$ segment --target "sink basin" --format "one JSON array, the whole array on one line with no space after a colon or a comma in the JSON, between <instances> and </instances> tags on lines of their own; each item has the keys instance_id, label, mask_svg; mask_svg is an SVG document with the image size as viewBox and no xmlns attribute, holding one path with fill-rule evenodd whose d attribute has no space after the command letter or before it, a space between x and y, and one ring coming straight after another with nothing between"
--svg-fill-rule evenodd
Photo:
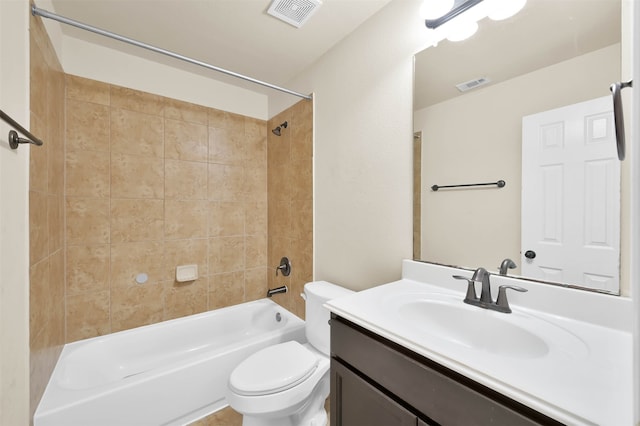
<instances>
[{"instance_id":1,"label":"sink basin","mask_svg":"<svg viewBox=\"0 0 640 426\"><path fill-rule=\"evenodd\" d=\"M506 314L468 305L450 295L435 293L425 294L399 295L390 300L388 306L395 314L398 320L424 337L432 344L438 341L477 351L482 351L498 356L516 358L538 358L546 356L551 350L561 351L573 357L587 354L587 347L579 338L564 329L539 318L517 312Z\"/></svg>"}]
</instances>

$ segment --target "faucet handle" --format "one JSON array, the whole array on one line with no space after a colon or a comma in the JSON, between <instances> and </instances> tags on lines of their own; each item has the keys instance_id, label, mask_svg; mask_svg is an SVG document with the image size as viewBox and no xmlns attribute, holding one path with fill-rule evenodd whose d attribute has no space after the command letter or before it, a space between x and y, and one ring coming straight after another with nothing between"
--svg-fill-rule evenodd
<instances>
[{"instance_id":1,"label":"faucet handle","mask_svg":"<svg viewBox=\"0 0 640 426\"><path fill-rule=\"evenodd\" d=\"M278 271L281 271L283 276L289 276L291 271L291 264L288 258L286 257L282 257L279 266L276 267L276 278L278 275Z\"/></svg>"},{"instance_id":2,"label":"faucet handle","mask_svg":"<svg viewBox=\"0 0 640 426\"><path fill-rule=\"evenodd\" d=\"M520 292L527 292L528 290L522 287L511 285L499 285L499 291L496 303L497 310L501 312L507 313L511 313L512 311L510 307L507 299L506 290L511 289Z\"/></svg>"},{"instance_id":3,"label":"faucet handle","mask_svg":"<svg viewBox=\"0 0 640 426\"><path fill-rule=\"evenodd\" d=\"M464 301L477 301L478 299L475 288L475 281L471 279L458 275L452 275L453 278L461 280L466 280L468 283L467 292Z\"/></svg>"}]
</instances>

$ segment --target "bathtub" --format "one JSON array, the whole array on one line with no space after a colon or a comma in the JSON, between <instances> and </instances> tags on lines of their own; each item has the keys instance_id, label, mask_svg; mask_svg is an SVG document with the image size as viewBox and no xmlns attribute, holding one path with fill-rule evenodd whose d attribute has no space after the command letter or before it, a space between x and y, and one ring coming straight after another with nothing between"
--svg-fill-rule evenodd
<instances>
[{"instance_id":1,"label":"bathtub","mask_svg":"<svg viewBox=\"0 0 640 426\"><path fill-rule=\"evenodd\" d=\"M185 425L227 406L224 396L228 378L233 368L250 354L264 347L290 340L305 342L304 321L267 298L200 314L89 339L65 345L34 417L34 426L100 426Z\"/></svg>"}]
</instances>

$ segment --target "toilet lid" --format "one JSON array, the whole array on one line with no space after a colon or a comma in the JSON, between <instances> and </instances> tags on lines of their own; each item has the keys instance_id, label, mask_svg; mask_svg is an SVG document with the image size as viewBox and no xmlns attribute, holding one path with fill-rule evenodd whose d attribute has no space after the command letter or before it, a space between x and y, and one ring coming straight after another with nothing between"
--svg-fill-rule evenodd
<instances>
[{"instance_id":1,"label":"toilet lid","mask_svg":"<svg viewBox=\"0 0 640 426\"><path fill-rule=\"evenodd\" d=\"M309 377L317 367L319 360L313 353L296 341L291 341L265 348L255 353L239 364L230 375L229 383L232 390L240 395L264 395L279 392L295 386Z\"/></svg>"}]
</instances>

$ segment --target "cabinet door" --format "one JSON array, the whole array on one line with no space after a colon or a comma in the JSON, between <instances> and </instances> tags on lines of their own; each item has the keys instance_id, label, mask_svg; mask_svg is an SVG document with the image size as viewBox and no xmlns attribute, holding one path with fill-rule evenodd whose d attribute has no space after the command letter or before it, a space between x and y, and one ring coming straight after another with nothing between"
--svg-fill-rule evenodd
<instances>
[{"instance_id":1,"label":"cabinet door","mask_svg":"<svg viewBox=\"0 0 640 426\"><path fill-rule=\"evenodd\" d=\"M374 387L337 361L332 358L331 363L331 426L390 426L417 426L417 417Z\"/></svg>"},{"instance_id":2,"label":"cabinet door","mask_svg":"<svg viewBox=\"0 0 640 426\"><path fill-rule=\"evenodd\" d=\"M563 424L429 360L416 357L412 352L356 326L343 319L334 317L331 322L331 347L332 357L345 365L353 366L353 370L378 387L413 409L417 416L424 417L437 424L463 426L478 426L495 425L516 426L561 425Z\"/></svg>"}]
</instances>

